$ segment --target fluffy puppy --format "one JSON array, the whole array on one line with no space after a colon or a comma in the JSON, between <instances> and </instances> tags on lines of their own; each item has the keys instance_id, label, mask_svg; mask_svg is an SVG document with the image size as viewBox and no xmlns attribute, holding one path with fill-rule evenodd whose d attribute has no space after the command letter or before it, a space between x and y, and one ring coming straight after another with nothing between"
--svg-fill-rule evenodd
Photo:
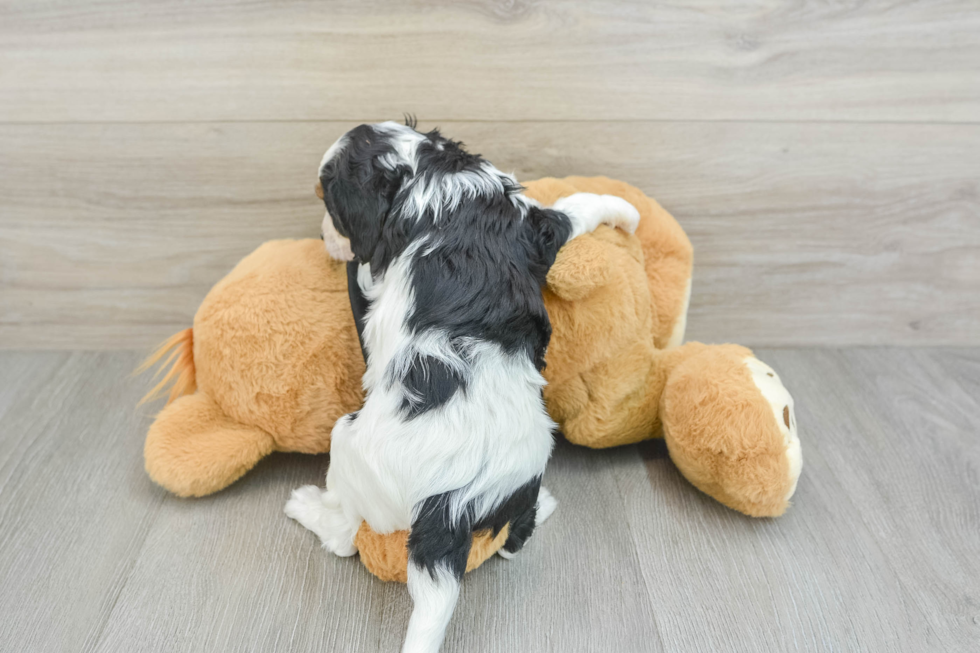
<instances>
[{"instance_id":1,"label":"fluffy puppy","mask_svg":"<svg viewBox=\"0 0 980 653\"><path fill-rule=\"evenodd\" d=\"M321 161L317 191L327 205L322 232L328 253L347 261L352 305L367 365L363 381L366 397L363 409L339 419L333 430L325 492L311 485L297 489L286 506L286 513L317 534L326 548L343 557L355 554L354 536L363 519L379 534L409 528L408 588L415 604L403 650L408 653L438 652L455 605L474 530L510 528L502 553L506 558L517 552L556 504L540 482L552 449L554 425L545 410L542 397L544 359L552 328L541 295L546 276L562 244L605 223L633 232L640 218L634 207L618 197L576 193L545 209L523 196L517 180L435 131L424 134L407 125L388 122L354 128L329 148Z\"/></svg>"}]
</instances>

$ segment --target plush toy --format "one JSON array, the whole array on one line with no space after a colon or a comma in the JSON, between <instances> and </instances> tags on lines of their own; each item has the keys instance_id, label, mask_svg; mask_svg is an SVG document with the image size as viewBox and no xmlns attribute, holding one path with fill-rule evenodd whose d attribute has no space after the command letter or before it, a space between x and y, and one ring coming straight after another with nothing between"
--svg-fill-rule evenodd
<instances>
[{"instance_id":1,"label":"plush toy","mask_svg":"<svg viewBox=\"0 0 980 653\"><path fill-rule=\"evenodd\" d=\"M802 462L792 399L774 371L742 346L682 343L691 282L692 248L680 225L654 201L630 185L603 177L560 179L548 178L526 184L526 194L545 205L576 191L620 195L638 208L642 219L634 236L604 226L565 245L549 273L544 298L554 331L546 358L544 394L548 410L569 442L595 448L611 447L663 436L673 462L693 485L728 506L753 517L782 515L795 489ZM269 241L245 258L207 294L190 328L172 337L144 364L147 368L169 355L162 367L171 367L155 391L173 382L169 402L149 429L145 446L145 467L153 480L179 496L204 496L230 485L271 451L329 452L331 428L338 417L361 406L364 364L349 304L345 264L328 258L319 240ZM363 562L380 578L405 581L405 532L379 535L363 525L356 541ZM473 568L495 552L507 537L505 532L476 534L468 566Z\"/></svg>"}]
</instances>

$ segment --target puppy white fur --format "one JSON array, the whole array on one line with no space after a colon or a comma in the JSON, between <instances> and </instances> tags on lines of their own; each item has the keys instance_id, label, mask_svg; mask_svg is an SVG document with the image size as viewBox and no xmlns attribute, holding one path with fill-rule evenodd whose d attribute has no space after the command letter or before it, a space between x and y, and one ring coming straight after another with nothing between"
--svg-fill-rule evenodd
<instances>
[{"instance_id":1,"label":"puppy white fur","mask_svg":"<svg viewBox=\"0 0 980 653\"><path fill-rule=\"evenodd\" d=\"M339 139L325 154L319 172L327 211L322 231L329 255L349 261L352 304L368 366L362 382L367 396L362 410L339 419L332 432L331 459L324 492L310 485L297 489L286 505L286 514L314 532L331 552L346 557L356 552L354 537L363 519L379 534L410 528L408 587L415 604L403 650L407 653L435 653L439 649L456 602L473 531L510 524L510 535L500 555L515 555L536 526L553 512L557 502L539 483L552 449L553 424L542 402L544 352L551 331L539 292L559 246L603 223L633 232L640 218L634 207L618 197L576 193L546 210L522 195L515 179L435 132L421 134L411 126L386 123L360 126Z\"/></svg>"}]
</instances>

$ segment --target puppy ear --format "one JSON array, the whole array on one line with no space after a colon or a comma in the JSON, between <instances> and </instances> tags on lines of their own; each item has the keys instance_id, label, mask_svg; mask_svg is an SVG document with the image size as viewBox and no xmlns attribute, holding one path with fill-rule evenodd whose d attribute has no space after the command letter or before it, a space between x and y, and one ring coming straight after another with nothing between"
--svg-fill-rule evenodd
<instances>
[{"instance_id":1,"label":"puppy ear","mask_svg":"<svg viewBox=\"0 0 980 653\"><path fill-rule=\"evenodd\" d=\"M563 214L552 209L533 206L529 210L527 218L524 222L528 231L529 247L529 253L532 264L531 271L543 286L549 270L554 263L558 252L568 239L571 233L571 225L569 219Z\"/></svg>"},{"instance_id":2,"label":"puppy ear","mask_svg":"<svg viewBox=\"0 0 980 653\"><path fill-rule=\"evenodd\" d=\"M352 252L359 261L370 262L381 238L385 220L391 205L385 194L371 191L342 177L331 181L325 195L327 208L341 234L350 240Z\"/></svg>"}]
</instances>

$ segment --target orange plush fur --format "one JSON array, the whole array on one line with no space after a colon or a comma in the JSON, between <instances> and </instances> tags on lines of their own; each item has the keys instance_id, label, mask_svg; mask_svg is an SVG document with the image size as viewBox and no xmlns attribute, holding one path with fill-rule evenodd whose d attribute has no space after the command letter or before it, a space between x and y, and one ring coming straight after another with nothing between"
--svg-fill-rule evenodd
<instances>
[{"instance_id":1,"label":"orange plush fur","mask_svg":"<svg viewBox=\"0 0 980 653\"><path fill-rule=\"evenodd\" d=\"M582 191L620 195L637 207L642 219L634 236L604 226L564 246L549 274L544 296L554 331L547 354L545 398L549 411L570 442L591 447L611 447L663 435L676 466L695 486L726 505L752 516L776 516L785 510L799 474L800 460L791 400L773 372L738 345L678 344L683 337L692 265L692 246L678 223L652 199L630 185L610 179L573 177L561 180L548 178L527 184L527 195L547 205L566 195ZM328 259L319 240L270 241L248 256L209 292L195 316L194 326L165 342L148 364L169 354L170 371L155 391L176 377L170 400L148 431L145 448L146 470L155 481L179 496L202 496L229 486L271 451L328 452L333 421L360 406L364 366L349 305L344 264ZM355 540L365 565L380 578L405 581L405 532L379 535L363 525ZM479 565L504 542L483 533L475 541L469 568Z\"/></svg>"}]
</instances>

